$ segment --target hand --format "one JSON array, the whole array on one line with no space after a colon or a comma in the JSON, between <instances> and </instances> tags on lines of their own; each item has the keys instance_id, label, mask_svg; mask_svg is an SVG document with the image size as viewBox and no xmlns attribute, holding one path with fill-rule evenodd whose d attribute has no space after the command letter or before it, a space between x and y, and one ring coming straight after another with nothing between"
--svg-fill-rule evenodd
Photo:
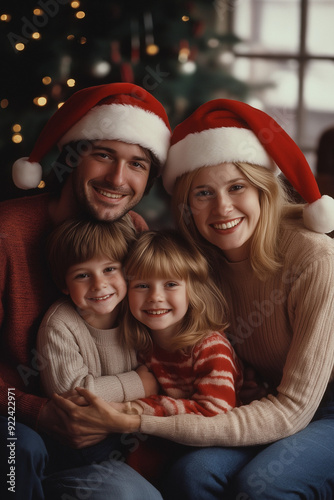
<instances>
[{"instance_id":1,"label":"hand","mask_svg":"<svg viewBox=\"0 0 334 500\"><path fill-rule=\"evenodd\" d=\"M142 406L135 401L130 402L121 403L115 402L109 402L108 404L113 408L122 413L124 413L130 415L140 415L144 412Z\"/></svg>"},{"instance_id":2,"label":"hand","mask_svg":"<svg viewBox=\"0 0 334 500\"><path fill-rule=\"evenodd\" d=\"M110 432L125 433L137 432L140 428L140 416L136 415L126 415L113 408L107 402L85 389L81 388L76 388L77 393L86 400L87 406L78 406L71 401L56 394L53 395L53 401L56 403L58 411L62 412L70 416L75 432L79 435L91 435L96 436L101 435L105 438Z\"/></svg>"},{"instance_id":3,"label":"hand","mask_svg":"<svg viewBox=\"0 0 334 500\"><path fill-rule=\"evenodd\" d=\"M88 404L86 400L83 396L80 396L76 390L70 390L60 394L62 397L67 399L79 406L87 406Z\"/></svg>"},{"instance_id":4,"label":"hand","mask_svg":"<svg viewBox=\"0 0 334 500\"><path fill-rule=\"evenodd\" d=\"M139 376L141 379L144 389L145 393L145 397L160 393L159 392L159 385L154 375L148 369L145 365L140 365L137 369L136 371Z\"/></svg>"},{"instance_id":5,"label":"hand","mask_svg":"<svg viewBox=\"0 0 334 500\"><path fill-rule=\"evenodd\" d=\"M245 366L244 371L244 378L243 385L239 393L239 398L244 406L245 405L250 403L255 400L259 400L262 398L267 396L269 392L268 384L260 380L255 371L251 366Z\"/></svg>"},{"instance_id":6,"label":"hand","mask_svg":"<svg viewBox=\"0 0 334 500\"><path fill-rule=\"evenodd\" d=\"M58 406L54 400L49 400L41 410L38 421L38 430L45 432L63 444L75 448L81 448L95 444L103 440L107 435L107 433L101 435L101 432L95 433L90 430L85 432L77 427L75 420L70 414L64 411ZM84 400L86 405L88 403Z\"/></svg>"}]
</instances>

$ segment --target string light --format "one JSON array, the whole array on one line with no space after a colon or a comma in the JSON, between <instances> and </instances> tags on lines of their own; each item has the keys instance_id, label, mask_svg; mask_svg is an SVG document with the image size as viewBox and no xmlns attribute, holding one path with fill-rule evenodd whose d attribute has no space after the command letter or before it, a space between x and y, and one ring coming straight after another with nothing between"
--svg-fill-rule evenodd
<instances>
[{"instance_id":1,"label":"string light","mask_svg":"<svg viewBox=\"0 0 334 500\"><path fill-rule=\"evenodd\" d=\"M15 142L13 143L18 144L22 142L23 138L21 134L14 134L12 137L12 142Z\"/></svg>"},{"instance_id":2,"label":"string light","mask_svg":"<svg viewBox=\"0 0 334 500\"><path fill-rule=\"evenodd\" d=\"M15 49L18 51L23 51L25 49L25 45L21 42L19 42L15 44Z\"/></svg>"},{"instance_id":3,"label":"string light","mask_svg":"<svg viewBox=\"0 0 334 500\"><path fill-rule=\"evenodd\" d=\"M181 18L183 22L188 22L190 20L189 16L185 15L183 16L181 17L183 18Z\"/></svg>"},{"instance_id":4,"label":"string light","mask_svg":"<svg viewBox=\"0 0 334 500\"><path fill-rule=\"evenodd\" d=\"M44 96L40 96L33 99L34 104L40 107L42 107L46 105L47 103L47 98Z\"/></svg>"},{"instance_id":5,"label":"string light","mask_svg":"<svg viewBox=\"0 0 334 500\"><path fill-rule=\"evenodd\" d=\"M76 83L75 79L71 78L66 81L68 82L66 82L68 87L73 87L77 84Z\"/></svg>"},{"instance_id":6,"label":"string light","mask_svg":"<svg viewBox=\"0 0 334 500\"><path fill-rule=\"evenodd\" d=\"M0 102L0 107L3 109L7 108L9 104L9 101L6 99L2 99Z\"/></svg>"},{"instance_id":7,"label":"string light","mask_svg":"<svg viewBox=\"0 0 334 500\"><path fill-rule=\"evenodd\" d=\"M39 32L35 32L32 34L32 38L36 40L42 39L41 38L41 34Z\"/></svg>"},{"instance_id":8,"label":"string light","mask_svg":"<svg viewBox=\"0 0 334 500\"><path fill-rule=\"evenodd\" d=\"M14 124L12 127L13 132L16 132L17 133L21 131L21 125L19 124Z\"/></svg>"},{"instance_id":9,"label":"string light","mask_svg":"<svg viewBox=\"0 0 334 500\"><path fill-rule=\"evenodd\" d=\"M43 76L42 83L45 85L49 85L52 81L51 77L47 76L45 76L44 78Z\"/></svg>"},{"instance_id":10,"label":"string light","mask_svg":"<svg viewBox=\"0 0 334 500\"><path fill-rule=\"evenodd\" d=\"M0 20L4 22L10 22L11 20L11 15L7 14L3 14L0 16Z\"/></svg>"},{"instance_id":11,"label":"string light","mask_svg":"<svg viewBox=\"0 0 334 500\"><path fill-rule=\"evenodd\" d=\"M149 55L156 55L159 51L159 47L155 44L152 43L152 44L147 45L146 49L146 53Z\"/></svg>"},{"instance_id":12,"label":"string light","mask_svg":"<svg viewBox=\"0 0 334 500\"><path fill-rule=\"evenodd\" d=\"M85 16L86 15L84 11L78 11L77 13L76 11L75 17L78 19L83 19Z\"/></svg>"},{"instance_id":13,"label":"string light","mask_svg":"<svg viewBox=\"0 0 334 500\"><path fill-rule=\"evenodd\" d=\"M45 181L41 180L37 187L38 189L42 189L45 188Z\"/></svg>"},{"instance_id":14,"label":"string light","mask_svg":"<svg viewBox=\"0 0 334 500\"><path fill-rule=\"evenodd\" d=\"M36 16L42 16L44 14L43 10L39 8L35 8L33 11L33 14Z\"/></svg>"},{"instance_id":15,"label":"string light","mask_svg":"<svg viewBox=\"0 0 334 500\"><path fill-rule=\"evenodd\" d=\"M71 6L73 9L77 9L80 5L80 2L76 0L75 0L71 2Z\"/></svg>"}]
</instances>

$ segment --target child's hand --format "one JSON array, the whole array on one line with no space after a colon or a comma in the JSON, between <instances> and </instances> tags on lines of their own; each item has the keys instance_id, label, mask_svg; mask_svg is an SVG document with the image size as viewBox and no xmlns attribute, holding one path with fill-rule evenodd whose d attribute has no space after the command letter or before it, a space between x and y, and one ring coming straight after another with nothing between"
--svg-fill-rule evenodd
<instances>
[{"instance_id":1,"label":"child's hand","mask_svg":"<svg viewBox=\"0 0 334 500\"><path fill-rule=\"evenodd\" d=\"M64 398L65 398L79 406L86 406L89 404L88 403L84 397L78 394L79 393L75 390L70 390L63 393L60 395Z\"/></svg>"},{"instance_id":2,"label":"child's hand","mask_svg":"<svg viewBox=\"0 0 334 500\"><path fill-rule=\"evenodd\" d=\"M138 404L134 402L116 403L118 402L109 402L109 405L118 411L122 413L123 413L131 415L138 415L142 414L143 410L141 406Z\"/></svg>"},{"instance_id":3,"label":"child's hand","mask_svg":"<svg viewBox=\"0 0 334 500\"><path fill-rule=\"evenodd\" d=\"M145 365L140 365L137 369L136 371L139 376L141 379L144 389L145 393L145 397L160 393L159 392L159 385L154 375L148 369Z\"/></svg>"},{"instance_id":4,"label":"child's hand","mask_svg":"<svg viewBox=\"0 0 334 500\"><path fill-rule=\"evenodd\" d=\"M267 396L269 392L268 385L262 381L260 381L255 371L250 365L244 367L244 378L243 385L239 393L239 399L243 405L251 403L254 400L259 400L262 398Z\"/></svg>"}]
</instances>

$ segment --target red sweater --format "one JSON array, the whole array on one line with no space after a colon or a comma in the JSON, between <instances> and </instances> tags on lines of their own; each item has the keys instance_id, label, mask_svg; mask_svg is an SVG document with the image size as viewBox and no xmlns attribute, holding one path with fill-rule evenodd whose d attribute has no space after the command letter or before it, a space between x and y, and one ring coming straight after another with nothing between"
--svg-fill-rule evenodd
<instances>
[{"instance_id":1,"label":"red sweater","mask_svg":"<svg viewBox=\"0 0 334 500\"><path fill-rule=\"evenodd\" d=\"M35 428L40 410L47 401L41 394L38 368L43 364L43 359L37 355L35 344L37 331L44 314L52 303L58 298L59 294L51 279L45 255L45 245L47 237L52 229L52 223L48 213L49 194L41 194L7 201L0 203L0 337L1 341L0 362L0 414L7 416L8 406L8 388L15 388L16 419ZM135 226L139 231L148 228L140 215L131 213Z\"/></svg>"},{"instance_id":2,"label":"red sweater","mask_svg":"<svg viewBox=\"0 0 334 500\"><path fill-rule=\"evenodd\" d=\"M195 346L191 353L186 355L180 351L170 352L155 346L152 355L144 362L156 377L162 389L162 395L151 396L138 401L144 409L144 414L159 416L166 416L184 413L193 413L206 416L213 416L219 413L223 413L237 405L237 393L242 383L242 369L233 349L224 334L213 332Z\"/></svg>"}]
</instances>

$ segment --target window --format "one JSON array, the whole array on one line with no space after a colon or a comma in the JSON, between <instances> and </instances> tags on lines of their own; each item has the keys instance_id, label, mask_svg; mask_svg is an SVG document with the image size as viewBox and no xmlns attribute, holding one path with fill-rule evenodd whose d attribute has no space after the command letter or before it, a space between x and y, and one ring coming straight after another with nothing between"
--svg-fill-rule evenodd
<instances>
[{"instance_id":1,"label":"window","mask_svg":"<svg viewBox=\"0 0 334 500\"><path fill-rule=\"evenodd\" d=\"M231 28L241 41L233 47L233 62L230 69L234 76L248 83L250 89L248 102L271 114L292 137L303 151L314 171L316 162L316 149L320 136L324 130L334 126L334 0L235 0L231 13Z\"/></svg>"}]
</instances>

